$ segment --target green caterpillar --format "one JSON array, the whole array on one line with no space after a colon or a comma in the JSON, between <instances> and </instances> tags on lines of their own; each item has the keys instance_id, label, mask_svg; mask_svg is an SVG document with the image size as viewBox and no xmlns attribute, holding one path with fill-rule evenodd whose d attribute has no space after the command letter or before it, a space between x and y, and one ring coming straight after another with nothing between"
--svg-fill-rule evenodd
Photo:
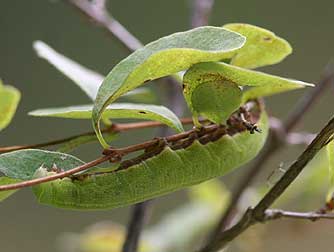
<instances>
[{"instance_id":1,"label":"green caterpillar","mask_svg":"<svg viewBox=\"0 0 334 252\"><path fill-rule=\"evenodd\" d=\"M117 171L100 174L90 175L81 180L74 180L70 178L66 178L46 183L33 187L33 190L37 197L39 202L63 208L78 209L110 209L129 205L166 194L210 179L224 175L235 168L240 166L255 157L264 144L268 130L268 125L266 113L261 109L257 124L262 130L261 134L251 134L246 130L236 133L232 136L225 134L217 140L202 144L199 140L195 140L191 145L183 149L172 150L170 147L166 147L157 155L147 159L135 165Z\"/></svg>"}]
</instances>

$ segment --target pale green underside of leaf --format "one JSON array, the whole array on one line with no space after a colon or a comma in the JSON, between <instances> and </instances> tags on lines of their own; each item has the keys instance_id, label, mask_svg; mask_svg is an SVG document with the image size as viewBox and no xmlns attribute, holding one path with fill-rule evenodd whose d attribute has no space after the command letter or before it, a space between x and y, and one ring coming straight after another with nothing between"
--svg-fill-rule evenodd
<instances>
[{"instance_id":1,"label":"pale green underside of leaf","mask_svg":"<svg viewBox=\"0 0 334 252\"><path fill-rule=\"evenodd\" d=\"M19 91L15 88L11 86L5 85L2 84L1 79L0 82L0 131L6 127L8 126L12 119L15 114L21 96Z\"/></svg>"},{"instance_id":2,"label":"pale green underside of leaf","mask_svg":"<svg viewBox=\"0 0 334 252\"><path fill-rule=\"evenodd\" d=\"M33 44L33 48L34 48L38 56L46 60L58 70L66 76L71 80L85 92L90 99L94 101L96 97L99 88L102 83L105 76L83 66L69 58L59 53L45 43L41 41L35 41ZM127 93L123 97L133 101L152 101L152 91L147 88L140 88Z\"/></svg>"},{"instance_id":3,"label":"pale green underside of leaf","mask_svg":"<svg viewBox=\"0 0 334 252\"><path fill-rule=\"evenodd\" d=\"M107 107L102 116L103 118L108 119L125 118L142 119L149 120L158 121L167 125L179 132L183 131L182 124L176 115L171 111L165 107L161 106L153 105L142 104L122 103L115 103ZM91 119L92 113L93 105L83 105L79 106L74 106L59 108L53 108L36 110L29 113L29 115L37 116L52 117L68 118L77 119Z\"/></svg>"},{"instance_id":4,"label":"pale green underside of leaf","mask_svg":"<svg viewBox=\"0 0 334 252\"><path fill-rule=\"evenodd\" d=\"M111 103L123 94L139 86L148 81L179 72L187 69L195 63L211 61L219 61L228 57L230 52L239 48L245 43L245 38L239 34L216 27L201 27L189 31L176 33L162 38L155 41L136 51L115 66L103 82L98 92L93 111L93 124L101 143L104 147L108 147L108 145L101 136L99 128L99 121L102 113L106 106Z\"/></svg>"},{"instance_id":5,"label":"pale green underside of leaf","mask_svg":"<svg viewBox=\"0 0 334 252\"><path fill-rule=\"evenodd\" d=\"M253 25L247 24L237 23L233 23L224 25L223 27L229 30L234 31L243 35L247 38L247 40L244 46L233 53L233 55L230 64L242 67L251 69L274 64L281 62L287 56L292 53L292 48L289 43L285 40L277 36L270 31Z\"/></svg>"}]
</instances>

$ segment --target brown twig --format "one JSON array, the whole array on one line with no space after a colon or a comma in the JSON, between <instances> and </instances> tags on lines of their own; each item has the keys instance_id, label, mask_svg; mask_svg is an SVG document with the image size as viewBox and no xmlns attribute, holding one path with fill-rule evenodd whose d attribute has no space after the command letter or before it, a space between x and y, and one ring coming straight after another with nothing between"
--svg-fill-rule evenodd
<instances>
[{"instance_id":1,"label":"brown twig","mask_svg":"<svg viewBox=\"0 0 334 252\"><path fill-rule=\"evenodd\" d=\"M96 4L96 1L82 0L67 0L66 2L70 3L74 7L79 10L88 17L88 18L108 31L108 33L117 39L129 53L140 48L144 45L133 35L120 23L113 17L107 11L104 3L101 4L101 2Z\"/></svg>"},{"instance_id":2,"label":"brown twig","mask_svg":"<svg viewBox=\"0 0 334 252\"><path fill-rule=\"evenodd\" d=\"M104 28L107 32L119 41L126 50L130 53L144 46L133 34L132 34L120 23L113 17L110 14L106 8L104 1L100 1L78 0L64 0L85 15L90 20ZM171 77L164 77L171 86L180 85L176 79ZM175 90L175 87L170 88ZM178 92L173 94L178 95Z\"/></svg>"},{"instance_id":3,"label":"brown twig","mask_svg":"<svg viewBox=\"0 0 334 252\"><path fill-rule=\"evenodd\" d=\"M208 24L209 18L211 14L213 6L215 1L213 0L193 0L192 12L191 19L191 23L193 28L201 26L206 25Z\"/></svg>"},{"instance_id":4,"label":"brown twig","mask_svg":"<svg viewBox=\"0 0 334 252\"><path fill-rule=\"evenodd\" d=\"M297 177L305 167L314 157L318 152L328 141L334 133L334 116L312 142L293 164L289 168L285 174L281 178L269 191L257 205L253 208L249 208L237 224L222 232L216 239L200 251L205 252L210 252L219 251L227 245L227 244L238 236L252 225L256 223L266 221L266 211L287 188Z\"/></svg>"},{"instance_id":5,"label":"brown twig","mask_svg":"<svg viewBox=\"0 0 334 252\"><path fill-rule=\"evenodd\" d=\"M142 231L144 226L148 220L150 210L148 208L152 201L146 201L134 205L133 208L130 221L128 226L126 239L123 245L122 251L125 252L134 252L138 250L138 245L141 232Z\"/></svg>"},{"instance_id":6,"label":"brown twig","mask_svg":"<svg viewBox=\"0 0 334 252\"><path fill-rule=\"evenodd\" d=\"M4 153L9 152L26 149L33 149L40 148L57 145L71 141L80 137L86 136L90 136L95 135L95 132L86 132L88 133L84 133L77 135L76 135L69 137L51 141L42 143L27 145L8 146L4 147L0 147L0 153Z\"/></svg>"},{"instance_id":7,"label":"brown twig","mask_svg":"<svg viewBox=\"0 0 334 252\"><path fill-rule=\"evenodd\" d=\"M327 87L329 87L331 83L334 83L334 71L332 65L328 65L325 70L323 76L315 88L307 92L299 101L295 106L295 108L290 112L285 124L282 124L280 120L275 120L275 118L271 118L271 130L266 144L259 155L252 163L246 175L242 178L232 196L230 204L215 228L209 236L207 241L202 251L203 252L207 250L204 250L217 240L221 238L223 230L228 226L236 211L238 203L244 192L253 182L270 156L271 156L284 146L287 143L292 141L290 133L306 113Z\"/></svg>"},{"instance_id":8,"label":"brown twig","mask_svg":"<svg viewBox=\"0 0 334 252\"><path fill-rule=\"evenodd\" d=\"M88 169L104 162L111 159L114 154L110 154L110 155L103 156L95 160L89 162L82 165L66 171L55 174L50 176L39 178L29 180L17 183L9 184L0 186L0 191L4 191L13 190L36 185L43 183L49 182L54 180L59 179L70 176L74 174Z\"/></svg>"},{"instance_id":9,"label":"brown twig","mask_svg":"<svg viewBox=\"0 0 334 252\"><path fill-rule=\"evenodd\" d=\"M35 144L27 145L12 146L0 147L0 153L4 153L18 150L27 149L33 149L40 148L57 145L65 143L83 136L90 136L95 135L95 132L91 131L93 132L88 132L68 137L47 142ZM144 121L140 122L126 123L114 124L109 128L102 130L102 133L114 132L115 133L146 128L160 127L165 125L163 123L154 121ZM187 124L191 124L193 123L192 118L181 118L180 120L182 124L186 125ZM205 120L201 120L201 122L205 122Z\"/></svg>"},{"instance_id":10,"label":"brown twig","mask_svg":"<svg viewBox=\"0 0 334 252\"><path fill-rule=\"evenodd\" d=\"M311 212L297 212L287 211L279 209L269 209L265 211L265 214L264 221L274 220L283 218L298 219L306 220L315 221L322 219L334 219L334 214L325 213Z\"/></svg>"}]
</instances>

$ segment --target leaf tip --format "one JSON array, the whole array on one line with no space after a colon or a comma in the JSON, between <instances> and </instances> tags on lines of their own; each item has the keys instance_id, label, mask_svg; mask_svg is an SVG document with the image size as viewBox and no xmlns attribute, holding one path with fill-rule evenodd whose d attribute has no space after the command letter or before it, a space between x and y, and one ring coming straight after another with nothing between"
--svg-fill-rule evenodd
<instances>
[{"instance_id":1,"label":"leaf tip","mask_svg":"<svg viewBox=\"0 0 334 252\"><path fill-rule=\"evenodd\" d=\"M34 111L29 111L27 114L30 116L39 116L39 114L38 110L32 110Z\"/></svg>"},{"instance_id":2,"label":"leaf tip","mask_svg":"<svg viewBox=\"0 0 334 252\"><path fill-rule=\"evenodd\" d=\"M38 40L34 41L33 42L33 48L38 56L41 57L43 57L43 52L45 52L45 50L50 50L50 47L42 41Z\"/></svg>"}]
</instances>

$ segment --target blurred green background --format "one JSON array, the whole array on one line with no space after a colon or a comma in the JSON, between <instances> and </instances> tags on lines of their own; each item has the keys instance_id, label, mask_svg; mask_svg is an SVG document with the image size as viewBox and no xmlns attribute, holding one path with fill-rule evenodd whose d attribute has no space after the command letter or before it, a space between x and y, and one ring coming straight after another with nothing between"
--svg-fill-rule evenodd
<instances>
[{"instance_id":1,"label":"blurred green background","mask_svg":"<svg viewBox=\"0 0 334 252\"><path fill-rule=\"evenodd\" d=\"M20 89L23 95L18 111L10 127L3 131L0 136L0 146L40 142L91 130L90 121L34 118L27 116L27 112L37 108L62 106L88 103L89 99L69 80L43 60L39 59L32 49L32 41L41 39L60 52L86 66L105 74L128 53L103 30L93 25L75 10L62 1L35 0L31 1L9 0L2 0L0 4L0 76L5 83L13 85ZM289 41L294 46L294 53L281 64L263 69L264 71L287 77L313 82L318 80L324 67L334 56L334 39L333 20L334 2L329 0L313 1L293 1L289 0L273 1L256 0L248 1L217 0L209 23L218 26L231 22L245 22L268 28ZM29 188L21 191L1 204L0 250L8 252L21 251L58 251L56 241L58 236L66 231L79 232L86 226L101 220L111 220L121 223L127 223L128 208L102 212L78 212L56 209L36 204ZM109 8L114 16L144 43L174 32L189 29L190 1L174 0L165 1L149 0L143 1L117 0L109 2ZM333 222L321 222L313 224L288 220L271 223L264 237L263 251L310 251L319 250L323 252L332 251ZM305 116L301 129L315 132L326 122L333 113L333 89L321 98L311 112ZM296 91L290 93L269 98L267 105L271 114L283 119L297 99L302 95L304 91ZM281 161L290 164L303 147L291 147L272 158L266 166L269 171L277 168ZM174 193L156 201L154 218L176 206L180 199L180 193ZM131 133L116 143L122 145L154 136L155 132L143 130ZM87 161L97 156L100 150L95 145L86 147L76 154ZM243 171L239 170L227 176L228 184L232 188L235 180ZM318 207L324 196L317 194L314 206ZM296 200L291 206L292 210L299 204ZM258 248L251 249L247 251L259 251ZM260 182L265 183L265 178Z\"/></svg>"}]
</instances>

